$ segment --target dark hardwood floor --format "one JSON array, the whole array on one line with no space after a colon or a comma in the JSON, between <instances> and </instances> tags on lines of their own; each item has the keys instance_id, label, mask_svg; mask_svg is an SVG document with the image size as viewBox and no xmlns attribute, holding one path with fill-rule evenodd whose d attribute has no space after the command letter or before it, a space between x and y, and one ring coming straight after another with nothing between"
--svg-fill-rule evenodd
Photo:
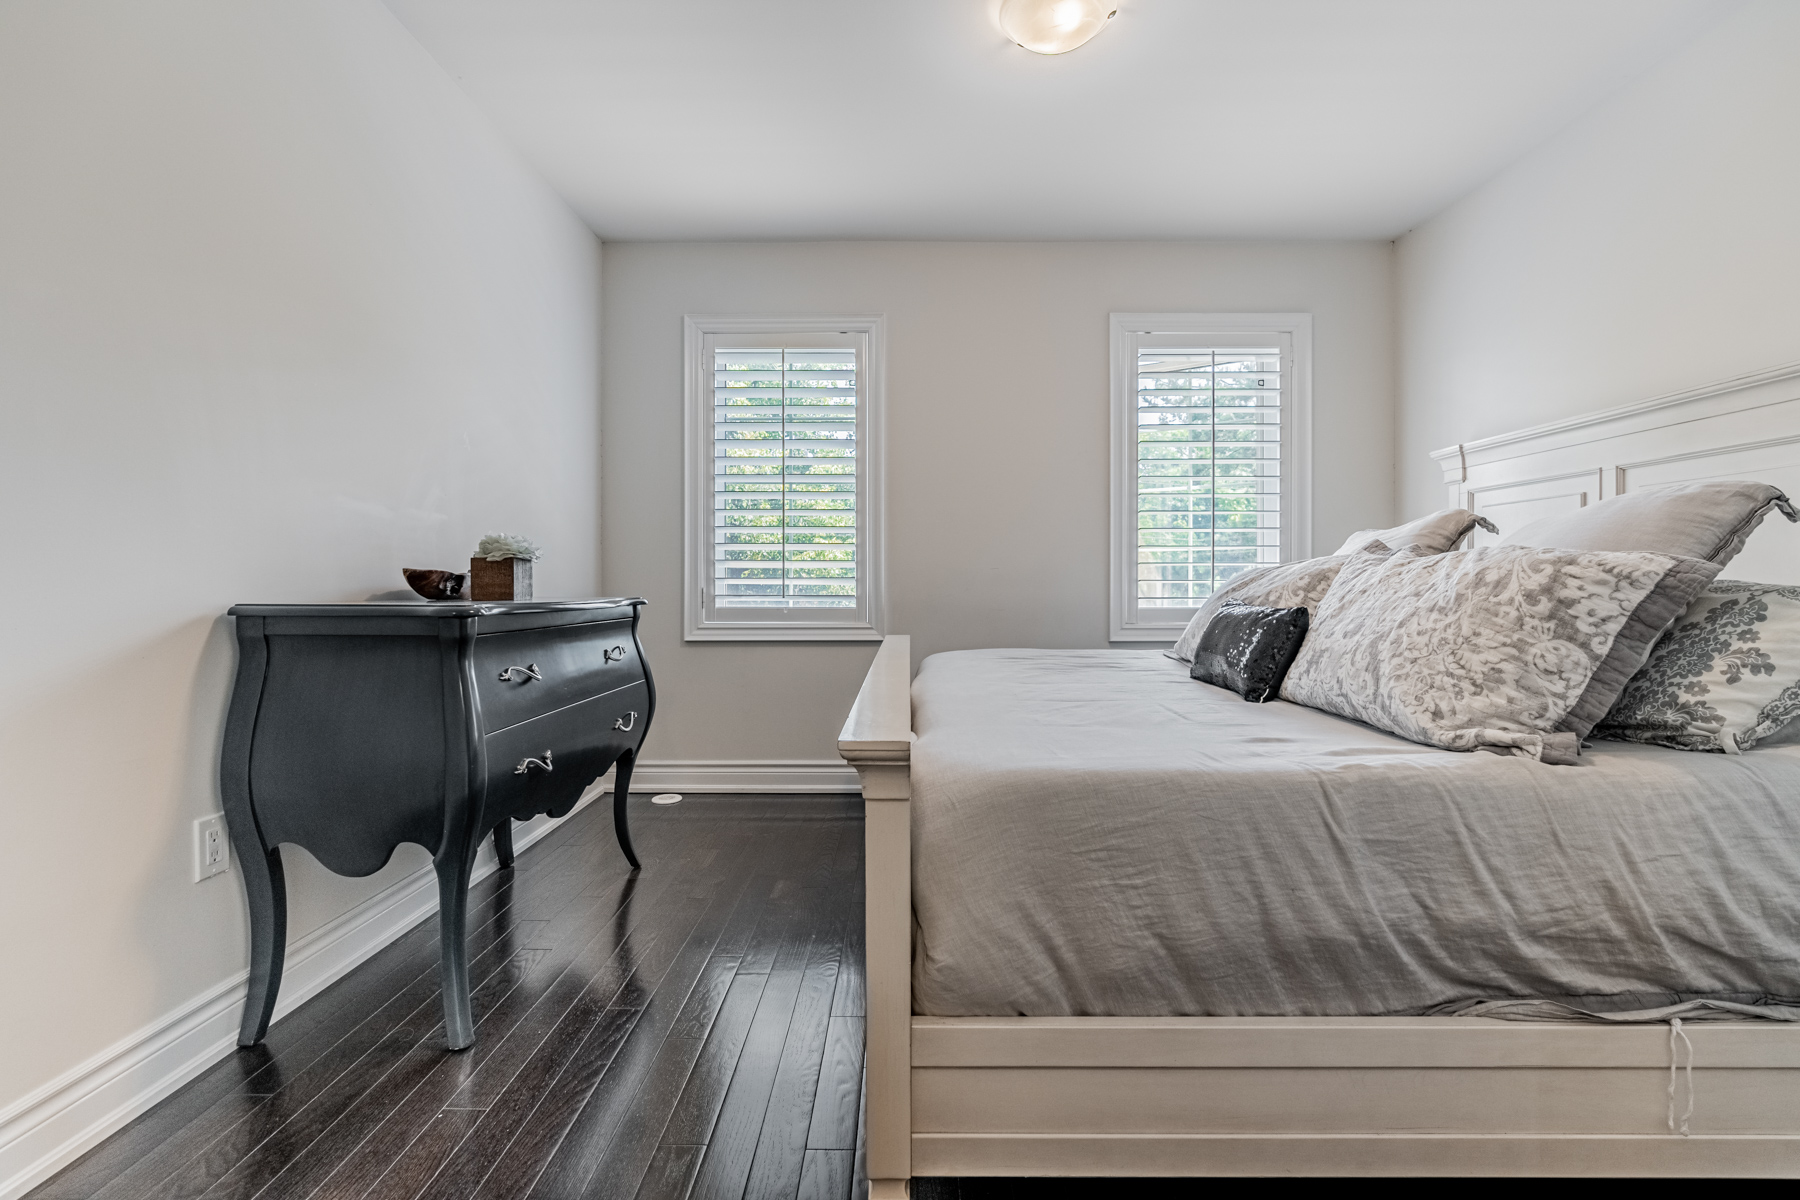
<instances>
[{"instance_id":1,"label":"dark hardwood floor","mask_svg":"<svg viewBox=\"0 0 1800 1200\"><path fill-rule=\"evenodd\" d=\"M443 1050L434 917L273 1026L263 1047L237 1051L31 1193L29 1200L401 1198L787 1198L837 1200L862 1192L859 1146L863 1044L862 821L856 798L691 797L674 807L633 800L633 838L646 868L634 878L616 847L607 803L594 804L472 890L469 940L477 1045L460 1055Z\"/></svg>"}]
</instances>

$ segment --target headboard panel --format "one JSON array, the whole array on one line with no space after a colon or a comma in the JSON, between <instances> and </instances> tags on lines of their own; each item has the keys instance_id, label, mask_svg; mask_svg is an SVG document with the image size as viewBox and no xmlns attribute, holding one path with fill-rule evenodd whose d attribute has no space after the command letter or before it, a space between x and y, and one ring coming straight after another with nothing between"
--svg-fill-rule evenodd
<instances>
[{"instance_id":1,"label":"headboard panel","mask_svg":"<svg viewBox=\"0 0 1800 1200\"><path fill-rule=\"evenodd\" d=\"M1690 390L1438 450L1432 456L1442 468L1451 506L1467 507L1493 521L1505 532L1552 513L1600 502L1628 491L1669 484L1714 479L1745 479L1770 483L1800 498L1800 362ZM1726 569L1730 577L1800 584L1800 527L1772 517ZM1477 531L1474 544L1491 544L1497 536Z\"/></svg>"}]
</instances>

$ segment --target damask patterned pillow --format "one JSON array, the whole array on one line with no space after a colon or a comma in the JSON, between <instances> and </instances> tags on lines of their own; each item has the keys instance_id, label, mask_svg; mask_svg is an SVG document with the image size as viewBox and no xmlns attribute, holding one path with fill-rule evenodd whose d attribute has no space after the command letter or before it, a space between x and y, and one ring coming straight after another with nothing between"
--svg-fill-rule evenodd
<instances>
[{"instance_id":1,"label":"damask patterned pillow","mask_svg":"<svg viewBox=\"0 0 1800 1200\"><path fill-rule=\"evenodd\" d=\"M1800 587L1715 579L1662 638L1592 735L1598 738L1641 742L1687 750L1738 753L1777 733L1800 712Z\"/></svg>"},{"instance_id":2,"label":"damask patterned pillow","mask_svg":"<svg viewBox=\"0 0 1800 1200\"><path fill-rule=\"evenodd\" d=\"M1223 605L1233 603L1274 608L1314 608L1324 596L1344 564L1351 560L1353 554L1342 554L1268 566L1244 572L1224 584L1202 604L1167 656L1192 664L1195 651L1208 624ZM1386 555L1393 552L1379 541L1368 541L1356 554Z\"/></svg>"},{"instance_id":3,"label":"damask patterned pillow","mask_svg":"<svg viewBox=\"0 0 1800 1200\"><path fill-rule=\"evenodd\" d=\"M1660 636L1719 570L1718 564L1654 553L1573 552L1521 547L1488 547L1431 556L1356 557L1343 568L1312 616L1310 632L1281 689L1282 698L1370 724L1418 742L1456 750L1493 749L1555 763L1575 763L1580 740L1608 710Z\"/></svg>"}]
</instances>

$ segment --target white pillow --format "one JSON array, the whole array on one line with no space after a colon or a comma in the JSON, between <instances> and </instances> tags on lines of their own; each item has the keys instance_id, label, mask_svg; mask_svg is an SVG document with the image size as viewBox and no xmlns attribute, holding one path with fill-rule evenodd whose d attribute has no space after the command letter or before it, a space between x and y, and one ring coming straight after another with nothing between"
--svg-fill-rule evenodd
<instances>
[{"instance_id":1,"label":"white pillow","mask_svg":"<svg viewBox=\"0 0 1800 1200\"><path fill-rule=\"evenodd\" d=\"M1205 628L1219 608L1228 603L1281 608L1304 607L1312 610L1325 595L1340 570L1355 555L1345 552L1337 555L1268 566L1246 571L1227 582L1201 605L1168 654L1180 661L1191 663ZM1360 546L1355 553L1387 554L1392 551L1377 540Z\"/></svg>"},{"instance_id":2,"label":"white pillow","mask_svg":"<svg viewBox=\"0 0 1800 1200\"><path fill-rule=\"evenodd\" d=\"M1548 546L1574 550L1651 552L1685 556L1726 565L1772 508L1792 522L1800 520L1800 514L1780 488L1750 481L1711 481L1658 487L1630 493L1532 522L1502 539L1502 545Z\"/></svg>"},{"instance_id":3,"label":"white pillow","mask_svg":"<svg viewBox=\"0 0 1800 1200\"><path fill-rule=\"evenodd\" d=\"M1476 527L1498 534L1498 528L1488 520L1463 507L1443 510L1393 528L1363 530L1353 534L1341 545L1337 554L1349 554L1372 540L1377 540L1397 551L1419 549L1432 554L1448 552Z\"/></svg>"}]
</instances>

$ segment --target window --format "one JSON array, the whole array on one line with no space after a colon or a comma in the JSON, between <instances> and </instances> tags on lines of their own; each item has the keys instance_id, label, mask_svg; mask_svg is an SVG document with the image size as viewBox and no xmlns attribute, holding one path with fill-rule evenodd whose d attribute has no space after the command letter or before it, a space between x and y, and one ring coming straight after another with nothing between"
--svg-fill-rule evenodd
<instances>
[{"instance_id":1,"label":"window","mask_svg":"<svg viewBox=\"0 0 1800 1200\"><path fill-rule=\"evenodd\" d=\"M1112 314L1113 568L1111 638L1129 641L1172 641L1207 597L1232 577L1258 565L1310 556L1309 441L1310 314Z\"/></svg>"},{"instance_id":2,"label":"window","mask_svg":"<svg viewBox=\"0 0 1800 1200\"><path fill-rule=\"evenodd\" d=\"M883 321L880 317L787 319L690 317L686 321L687 522L686 635L687 640L859 640L879 638L881 606L879 410Z\"/></svg>"}]
</instances>

